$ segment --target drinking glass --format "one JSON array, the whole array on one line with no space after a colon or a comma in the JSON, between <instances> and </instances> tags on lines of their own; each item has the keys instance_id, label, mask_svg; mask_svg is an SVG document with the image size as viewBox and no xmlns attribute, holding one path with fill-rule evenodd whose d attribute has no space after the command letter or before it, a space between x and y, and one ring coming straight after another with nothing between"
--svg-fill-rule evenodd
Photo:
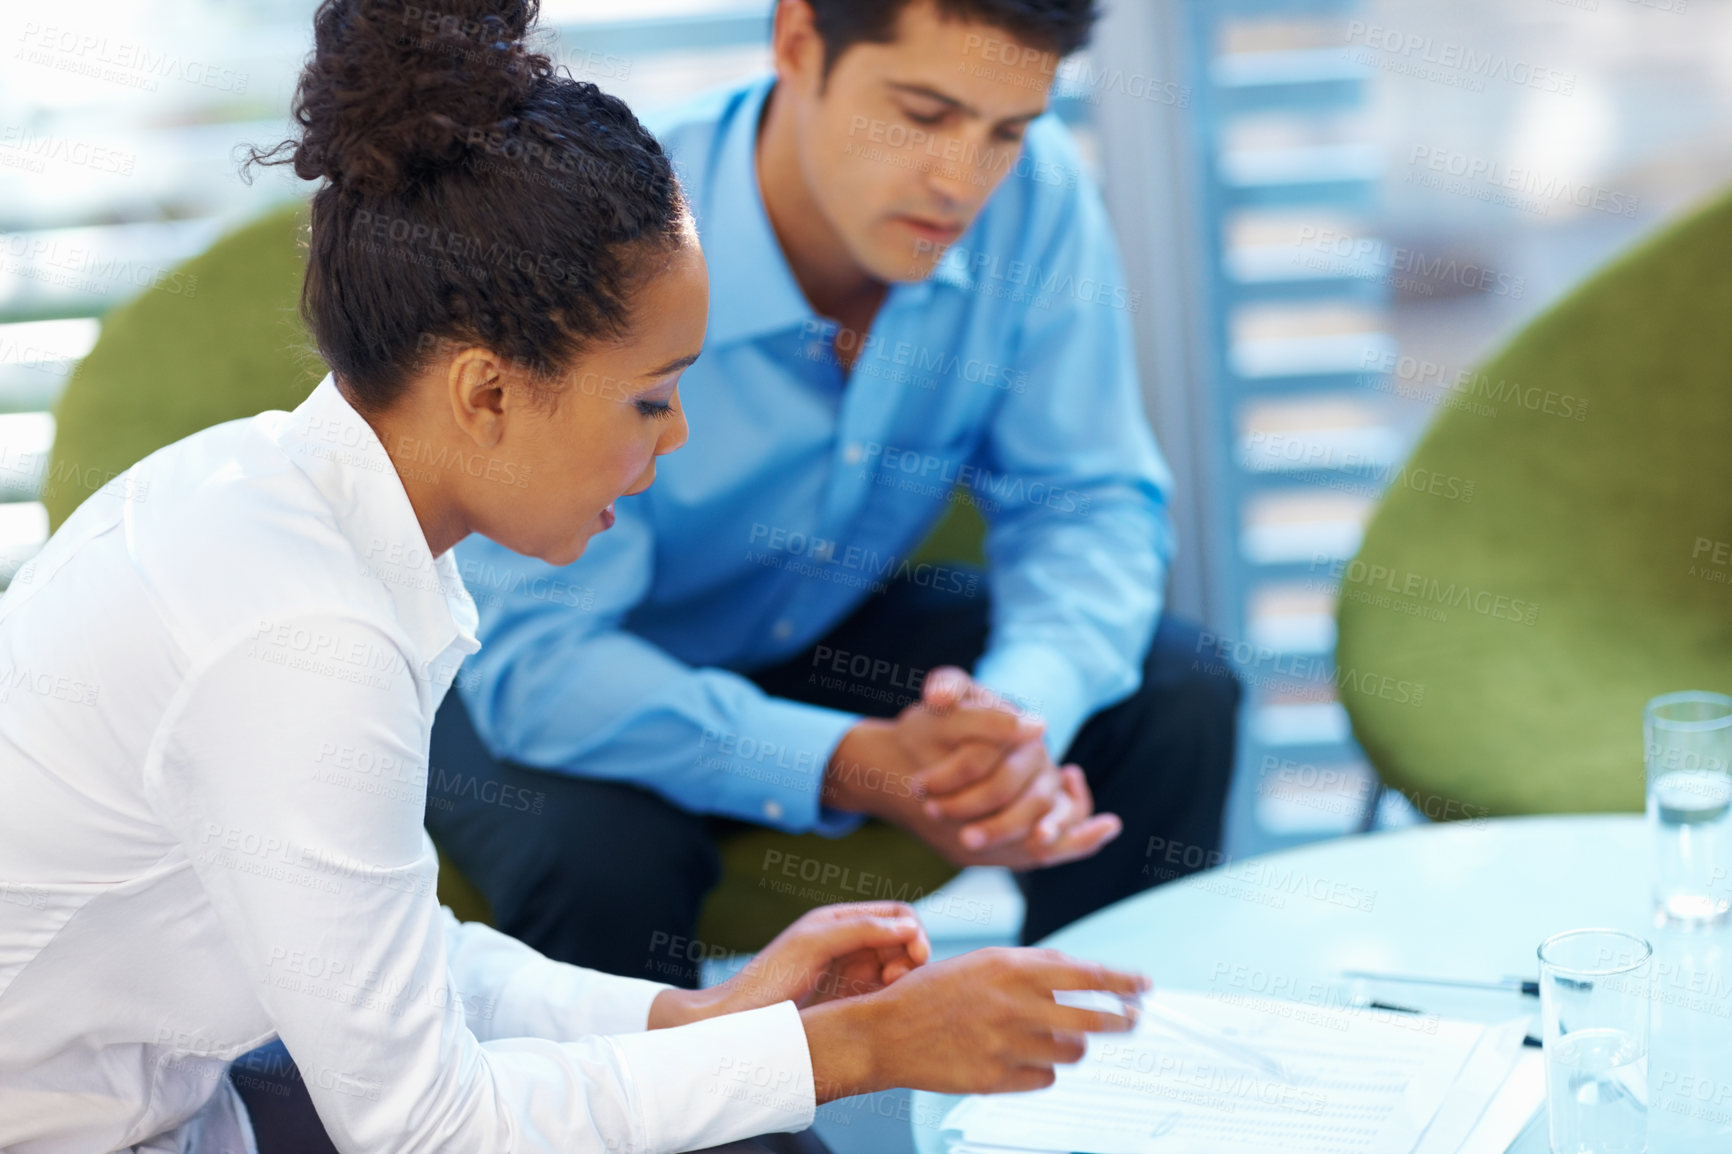
<instances>
[{"instance_id":1,"label":"drinking glass","mask_svg":"<svg viewBox=\"0 0 1732 1154\"><path fill-rule=\"evenodd\" d=\"M1562 932L1549 938L1539 947L1542 1038L1546 1067L1550 1143L1553 1154L1643 1154L1647 1147L1648 1084L1647 1073L1652 949L1646 940L1614 930L1587 929Z\"/></svg>"},{"instance_id":2,"label":"drinking glass","mask_svg":"<svg viewBox=\"0 0 1732 1154\"><path fill-rule=\"evenodd\" d=\"M1687 925L1711 925L1724 919L1732 905L1732 697L1701 691L1686 691L1657 696L1647 704L1644 715L1644 742L1647 785L1647 811L1654 854L1654 894L1657 913L1669 922Z\"/></svg>"}]
</instances>

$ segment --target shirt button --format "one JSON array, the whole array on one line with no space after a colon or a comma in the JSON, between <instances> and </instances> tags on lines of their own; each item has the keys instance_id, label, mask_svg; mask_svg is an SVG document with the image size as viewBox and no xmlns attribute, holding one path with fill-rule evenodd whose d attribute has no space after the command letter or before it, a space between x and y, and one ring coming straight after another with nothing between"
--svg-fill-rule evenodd
<instances>
[{"instance_id":1,"label":"shirt button","mask_svg":"<svg viewBox=\"0 0 1732 1154\"><path fill-rule=\"evenodd\" d=\"M772 629L773 636L779 640L786 640L793 635L794 625L789 619L783 619L776 622Z\"/></svg>"},{"instance_id":2,"label":"shirt button","mask_svg":"<svg viewBox=\"0 0 1732 1154\"><path fill-rule=\"evenodd\" d=\"M778 801L772 799L765 802L763 807L763 811L766 817L772 820L777 820L781 818L783 814L783 808Z\"/></svg>"},{"instance_id":3,"label":"shirt button","mask_svg":"<svg viewBox=\"0 0 1732 1154\"><path fill-rule=\"evenodd\" d=\"M858 464L861 460L863 456L862 447L857 443L852 443L847 445L844 451L844 458L846 462L851 465Z\"/></svg>"}]
</instances>

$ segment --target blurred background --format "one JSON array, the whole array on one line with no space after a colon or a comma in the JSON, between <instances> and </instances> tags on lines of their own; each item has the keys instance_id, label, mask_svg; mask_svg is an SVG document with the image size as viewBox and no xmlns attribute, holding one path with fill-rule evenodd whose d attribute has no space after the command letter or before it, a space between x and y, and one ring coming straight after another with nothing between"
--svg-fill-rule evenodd
<instances>
[{"instance_id":1,"label":"blurred background","mask_svg":"<svg viewBox=\"0 0 1732 1154\"><path fill-rule=\"evenodd\" d=\"M1203 621L1219 643L1198 659L1234 662L1248 691L1227 843L1233 856L1425 818L1395 792L1379 795L1338 701L1332 664L1337 563L1355 554L1365 520L1427 424L1442 408L1470 403L1451 383L1608 257L1732 183L1732 0L1110 0L1094 46L1059 69L1054 108L1078 133L1116 221L1133 291L1148 410L1176 474L1181 556L1171 577L1171 603ZM310 0L12 0L0 17L0 583L42 545L48 522L38 498L53 441L55 397L113 305L145 291L197 292L171 270L227 229L309 189L276 168L245 184L237 175L236 146L282 139L297 69L310 46ZM647 111L766 67L769 0L543 0L545 47L570 69ZM829 1125L837 1150L899 1148L908 1123L873 1105ZM960 883L1000 894L1009 927L1017 923L1009 883L970 871Z\"/></svg>"}]
</instances>

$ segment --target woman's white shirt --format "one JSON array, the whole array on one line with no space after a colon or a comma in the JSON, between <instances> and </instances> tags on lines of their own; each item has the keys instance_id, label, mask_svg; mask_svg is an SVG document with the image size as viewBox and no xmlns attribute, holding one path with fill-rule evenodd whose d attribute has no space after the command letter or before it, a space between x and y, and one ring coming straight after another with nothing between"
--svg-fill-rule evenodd
<instances>
[{"instance_id":1,"label":"woman's white shirt","mask_svg":"<svg viewBox=\"0 0 1732 1154\"><path fill-rule=\"evenodd\" d=\"M386 449L327 377L299 408L217 426L156 452L88 499L0 596L0 1149L19 1154L148 1148L242 1150L249 1139L225 1072L230 1060L280 1034L338 1148L347 1151L679 1151L811 1123L814 1082L800 1018L791 1002L669 1030L646 1031L649 1004L664 985L559 964L484 926L458 923L435 899L436 856L422 826L431 720L463 657L475 650L476 611L448 553L433 559ZM470 460L447 455L428 467L469 469Z\"/></svg>"}]
</instances>

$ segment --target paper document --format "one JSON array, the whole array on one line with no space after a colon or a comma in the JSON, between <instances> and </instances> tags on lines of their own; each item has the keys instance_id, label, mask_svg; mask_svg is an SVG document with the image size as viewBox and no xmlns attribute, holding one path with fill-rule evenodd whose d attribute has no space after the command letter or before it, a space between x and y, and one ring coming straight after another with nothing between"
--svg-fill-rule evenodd
<instances>
[{"instance_id":1,"label":"paper document","mask_svg":"<svg viewBox=\"0 0 1732 1154\"><path fill-rule=\"evenodd\" d=\"M1289 1074L1279 1079L1192 1036L1165 1028L1156 1015L1144 1014L1130 1034L1092 1036L1083 1062L1058 1069L1055 1085L1030 1093L973 1097L955 1106L943 1125L970 1147L1120 1154L1411 1154L1478 1049L1481 1062L1503 1063L1494 1074L1475 1071L1469 1126L1480 1116L1513 1061L1505 1046L1479 1046L1488 1029L1481 1024L1382 1011L1341 1010L1244 996L1155 990L1142 998L1218 1030L1225 1039L1276 1058Z\"/></svg>"},{"instance_id":2,"label":"paper document","mask_svg":"<svg viewBox=\"0 0 1732 1154\"><path fill-rule=\"evenodd\" d=\"M1546 1093L1544 1059L1541 1050L1524 1047L1508 1078L1456 1154L1505 1154L1544 1110ZM1540 1127L1544 1128L1545 1118L1539 1117Z\"/></svg>"},{"instance_id":3,"label":"paper document","mask_svg":"<svg viewBox=\"0 0 1732 1154\"><path fill-rule=\"evenodd\" d=\"M1524 1053L1532 1053L1522 1045L1530 1020L1524 1016L1486 1029L1415 1149L1414 1154L1458 1154L1506 1083Z\"/></svg>"}]
</instances>

